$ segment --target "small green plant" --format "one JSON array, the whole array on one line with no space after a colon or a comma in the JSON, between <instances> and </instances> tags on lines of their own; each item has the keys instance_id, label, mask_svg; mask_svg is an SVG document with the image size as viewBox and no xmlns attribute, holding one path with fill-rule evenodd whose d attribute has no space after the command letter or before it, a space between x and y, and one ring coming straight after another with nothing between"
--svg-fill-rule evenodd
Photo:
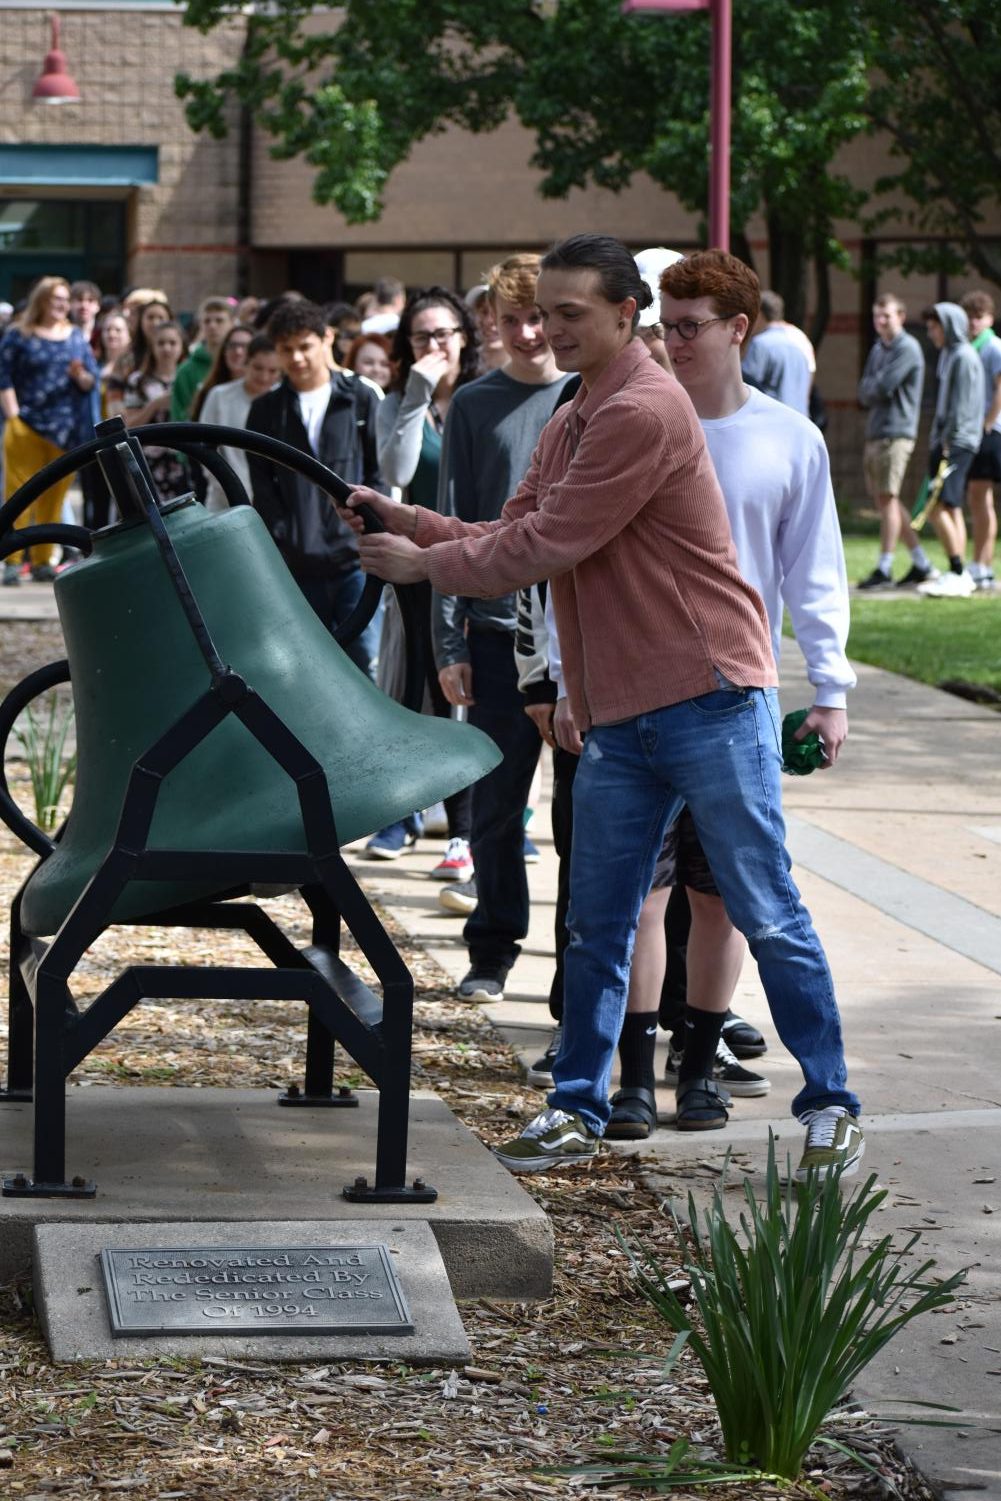
<instances>
[{"instance_id":1,"label":"small green plant","mask_svg":"<svg viewBox=\"0 0 1001 1501\"><path fill-rule=\"evenodd\" d=\"M29 770L38 825L46 833L52 832L56 825L60 800L65 789L75 776L77 761L75 752L66 755L66 743L73 725L73 711L71 707L63 707L55 695L50 695L47 717L29 705L14 726L13 733L21 748Z\"/></svg>"},{"instance_id":2,"label":"small green plant","mask_svg":"<svg viewBox=\"0 0 1001 1501\"><path fill-rule=\"evenodd\" d=\"M849 1197L843 1196L840 1172L800 1185L781 1181L771 1140L763 1195L760 1202L746 1177L738 1231L727 1221L720 1187L701 1217L690 1194L687 1229L691 1247L687 1268L701 1328L689 1317L653 1254L618 1237L636 1269L641 1290L672 1329L681 1334L703 1368L716 1404L727 1460L788 1479L798 1479L806 1451L857 1375L900 1328L917 1316L949 1303L966 1275L962 1271L944 1279L929 1279L932 1259L908 1270L904 1264L918 1236L895 1248L890 1234L867 1244L868 1223L886 1196L873 1175Z\"/></svg>"}]
</instances>

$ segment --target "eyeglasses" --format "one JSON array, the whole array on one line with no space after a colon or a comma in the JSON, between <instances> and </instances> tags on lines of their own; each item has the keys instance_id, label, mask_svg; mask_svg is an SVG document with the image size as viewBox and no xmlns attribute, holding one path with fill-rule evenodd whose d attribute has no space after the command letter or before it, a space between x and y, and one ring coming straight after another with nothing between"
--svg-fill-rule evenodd
<instances>
[{"instance_id":1,"label":"eyeglasses","mask_svg":"<svg viewBox=\"0 0 1001 1501\"><path fill-rule=\"evenodd\" d=\"M418 332L410 335L410 342L416 348L426 348L432 341L438 345L444 345L461 331L458 327L436 329L429 332Z\"/></svg>"},{"instance_id":2,"label":"eyeglasses","mask_svg":"<svg viewBox=\"0 0 1001 1501\"><path fill-rule=\"evenodd\" d=\"M729 321L726 317L721 316L702 320L682 319L676 322L662 321L662 327L665 341L673 332L677 332L681 339L687 342L694 341L704 327L720 322Z\"/></svg>"}]
</instances>

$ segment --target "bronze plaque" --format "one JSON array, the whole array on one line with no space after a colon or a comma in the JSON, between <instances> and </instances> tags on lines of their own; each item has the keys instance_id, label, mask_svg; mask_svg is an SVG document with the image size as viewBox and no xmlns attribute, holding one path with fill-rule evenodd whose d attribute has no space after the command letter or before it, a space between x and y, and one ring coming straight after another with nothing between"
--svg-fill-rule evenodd
<instances>
[{"instance_id":1,"label":"bronze plaque","mask_svg":"<svg viewBox=\"0 0 1001 1501\"><path fill-rule=\"evenodd\" d=\"M360 1334L411 1334L415 1330L386 1245L228 1248L222 1247L104 1249L101 1256L113 1336L218 1334L252 1337L279 1333Z\"/></svg>"}]
</instances>

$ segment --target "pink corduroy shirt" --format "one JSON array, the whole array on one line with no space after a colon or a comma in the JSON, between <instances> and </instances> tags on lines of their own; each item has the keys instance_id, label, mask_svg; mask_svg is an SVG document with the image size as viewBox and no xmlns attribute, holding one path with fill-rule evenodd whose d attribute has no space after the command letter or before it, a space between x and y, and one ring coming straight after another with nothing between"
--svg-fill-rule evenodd
<instances>
[{"instance_id":1,"label":"pink corduroy shirt","mask_svg":"<svg viewBox=\"0 0 1001 1501\"><path fill-rule=\"evenodd\" d=\"M565 688L578 729L617 722L715 690L719 672L739 687L773 687L778 681L761 597L740 575L724 502L694 409L680 384L653 361L636 338L608 366L590 390L583 388L545 426L524 480L497 521L471 524L419 508L415 540L428 550L428 574L433 587L441 593L493 598L549 578L561 647Z\"/></svg>"}]
</instances>

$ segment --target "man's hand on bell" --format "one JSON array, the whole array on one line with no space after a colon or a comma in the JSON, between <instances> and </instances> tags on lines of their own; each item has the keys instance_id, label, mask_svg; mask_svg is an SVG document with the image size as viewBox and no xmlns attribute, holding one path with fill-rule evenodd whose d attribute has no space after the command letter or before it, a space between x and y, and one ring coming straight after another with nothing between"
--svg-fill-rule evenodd
<instances>
[{"instance_id":1,"label":"man's hand on bell","mask_svg":"<svg viewBox=\"0 0 1001 1501\"><path fill-rule=\"evenodd\" d=\"M427 578L427 554L414 543L405 537L384 533L360 534L358 541L361 566L364 571L390 583L403 584L413 583Z\"/></svg>"},{"instance_id":2,"label":"man's hand on bell","mask_svg":"<svg viewBox=\"0 0 1001 1501\"><path fill-rule=\"evenodd\" d=\"M415 507L401 504L366 486L355 486L346 503L338 503L338 513L359 535L364 529L363 518L356 512L360 505L369 505L388 533L413 538L416 532L417 514Z\"/></svg>"}]
</instances>

